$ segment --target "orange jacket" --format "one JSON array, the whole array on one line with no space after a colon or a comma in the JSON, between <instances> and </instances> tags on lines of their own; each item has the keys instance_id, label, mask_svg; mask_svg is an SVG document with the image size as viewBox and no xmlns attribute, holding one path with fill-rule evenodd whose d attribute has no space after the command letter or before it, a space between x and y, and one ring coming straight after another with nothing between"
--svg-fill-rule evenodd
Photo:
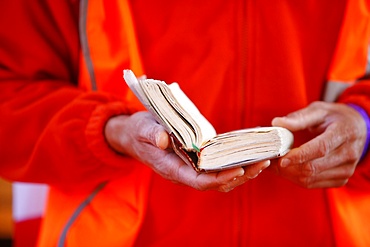
<instances>
[{"instance_id":1,"label":"orange jacket","mask_svg":"<svg viewBox=\"0 0 370 247\"><path fill-rule=\"evenodd\" d=\"M122 78L122 68L132 68L136 74L146 73L147 77L179 82L182 88L220 132L259 125L269 125L272 118L283 115L306 106L311 102L322 98L333 99L333 90L348 88L343 92L334 92L341 102L354 103L370 112L370 81L364 79L359 83L353 83L365 75L370 29L369 2L364 0L321 1L211 1L126 1L122 0L92 1L47 1L39 2L16 0L0 4L0 32L0 109L1 113L0 144L0 175L8 179L46 183L50 185L49 201L40 237L39 246L55 246L61 243L70 246L366 246L370 244L369 209L370 202L369 157L364 159L347 185L336 189L303 189L267 171L262 173L259 177L228 193L202 192L166 181L141 164L128 157L118 155L107 146L102 133L106 120L113 115L131 113L141 108L127 90ZM296 134L296 146L308 140L306 133Z\"/></svg>"}]
</instances>

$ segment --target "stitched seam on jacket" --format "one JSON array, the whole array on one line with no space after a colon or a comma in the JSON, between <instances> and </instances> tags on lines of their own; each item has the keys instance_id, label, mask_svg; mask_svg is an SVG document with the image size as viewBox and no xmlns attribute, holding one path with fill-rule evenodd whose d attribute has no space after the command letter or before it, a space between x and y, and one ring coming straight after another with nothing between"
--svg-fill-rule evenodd
<instances>
[{"instance_id":1,"label":"stitched seam on jacket","mask_svg":"<svg viewBox=\"0 0 370 247\"><path fill-rule=\"evenodd\" d=\"M97 193L103 189L107 183L108 182L104 182L100 184L99 184L95 190L79 205L67 222L64 228L58 241L58 247L64 247L67 234L70 228L77 218L86 207L94 198L97 194Z\"/></svg>"},{"instance_id":2,"label":"stitched seam on jacket","mask_svg":"<svg viewBox=\"0 0 370 247\"><path fill-rule=\"evenodd\" d=\"M89 48L89 45L87 35L87 16L88 4L88 0L81 0L80 5L79 29L80 36L80 40L82 52L90 78L91 88L94 92L95 91L97 90L96 77L95 78L94 68Z\"/></svg>"}]
</instances>

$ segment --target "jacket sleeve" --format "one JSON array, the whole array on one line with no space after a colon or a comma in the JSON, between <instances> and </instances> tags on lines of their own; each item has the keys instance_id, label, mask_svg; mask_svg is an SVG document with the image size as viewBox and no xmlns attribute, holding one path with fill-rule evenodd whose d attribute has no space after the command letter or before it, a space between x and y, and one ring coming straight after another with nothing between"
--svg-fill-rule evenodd
<instances>
[{"instance_id":1,"label":"jacket sleeve","mask_svg":"<svg viewBox=\"0 0 370 247\"><path fill-rule=\"evenodd\" d=\"M109 94L97 92L85 92L77 87L77 81L79 57L79 47L77 17L78 1L58 1L50 5L47 0L37 4L27 1L8 1L0 3L0 147L0 176L10 180L45 183L57 186L71 186L84 183L95 184L131 170L132 159L117 154L107 146L103 133L105 121L113 116L130 112L125 103Z\"/></svg>"},{"instance_id":2,"label":"jacket sleeve","mask_svg":"<svg viewBox=\"0 0 370 247\"><path fill-rule=\"evenodd\" d=\"M365 79L361 80L353 86L344 91L344 92L340 97L338 101L342 103L350 104L354 104L359 106L364 109L370 117L370 79ZM349 181L348 186L364 190L370 191L370 160L369 149L363 158L357 166L355 173Z\"/></svg>"},{"instance_id":3,"label":"jacket sleeve","mask_svg":"<svg viewBox=\"0 0 370 247\"><path fill-rule=\"evenodd\" d=\"M369 242L369 238L367 238L370 228L368 222L370 215L368 208L370 201L370 155L368 150L364 157L357 166L355 172L346 185L341 187L328 189L328 199L335 239L338 246L349 246L353 245L358 246L367 246ZM349 103L357 105L366 111L369 116L370 112L370 80L361 80L353 86L344 91L344 93L339 97L339 102L348 104Z\"/></svg>"}]
</instances>

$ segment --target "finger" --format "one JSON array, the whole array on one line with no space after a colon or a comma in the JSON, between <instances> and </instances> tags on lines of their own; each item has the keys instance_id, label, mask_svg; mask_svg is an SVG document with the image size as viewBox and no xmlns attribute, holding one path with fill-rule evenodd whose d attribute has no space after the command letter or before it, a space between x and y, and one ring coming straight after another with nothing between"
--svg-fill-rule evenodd
<instances>
[{"instance_id":1,"label":"finger","mask_svg":"<svg viewBox=\"0 0 370 247\"><path fill-rule=\"evenodd\" d=\"M351 151L350 149L343 145L338 148L339 149L334 150L331 154L304 164L301 166L301 172L303 176L313 177L312 182L327 180L341 180L350 178L354 174L357 162L355 151Z\"/></svg>"},{"instance_id":2,"label":"finger","mask_svg":"<svg viewBox=\"0 0 370 247\"><path fill-rule=\"evenodd\" d=\"M218 172L206 173L199 173L194 170L191 166L189 166L180 158L174 152L166 150L158 150L152 154L159 154L150 156L152 158L143 163L152 164L156 164L152 166L153 170L166 179L170 180L176 183L178 183L192 187L198 190L217 190L219 187L232 181L236 178L244 175L244 169L240 167L223 171ZM154 152L150 149L152 149L148 143L148 152ZM159 159L155 157L163 157Z\"/></svg>"},{"instance_id":3,"label":"finger","mask_svg":"<svg viewBox=\"0 0 370 247\"><path fill-rule=\"evenodd\" d=\"M347 167L346 173L348 177L353 175L357 162L359 158L358 150L353 150L345 145L341 145L340 147L336 149L328 155L311 161L303 165L302 172L306 172L306 175L310 175L321 174L327 171L333 171L337 168L343 170L343 167ZM316 172L311 172L314 170ZM311 171L308 169L311 168Z\"/></svg>"},{"instance_id":4,"label":"finger","mask_svg":"<svg viewBox=\"0 0 370 247\"><path fill-rule=\"evenodd\" d=\"M265 169L270 165L270 160L266 160L266 161L261 162L243 167L244 171L245 171L244 175L236 177L231 181L230 181L225 184L221 185L218 189L218 191L225 192L231 191L233 189L243 184L249 180L255 178Z\"/></svg>"},{"instance_id":5,"label":"finger","mask_svg":"<svg viewBox=\"0 0 370 247\"><path fill-rule=\"evenodd\" d=\"M344 181L349 179L353 174L355 170L355 163L346 163L341 165L337 165L336 160L329 160L326 158L321 158L310 162L298 165L291 166L284 168L277 166L272 166L277 173L281 176L286 178L291 181L303 187L308 188L317 188L323 184L331 184L324 181L336 181L332 186L337 186L340 181ZM339 155L333 155L333 157L337 157Z\"/></svg>"},{"instance_id":6,"label":"finger","mask_svg":"<svg viewBox=\"0 0 370 247\"><path fill-rule=\"evenodd\" d=\"M139 137L141 141L149 143L161 149L167 149L170 144L170 138L168 134L163 127L159 124L153 121L147 121L143 120L146 121L138 128L139 133ZM146 118L147 120L152 119L150 118Z\"/></svg>"},{"instance_id":7,"label":"finger","mask_svg":"<svg viewBox=\"0 0 370 247\"><path fill-rule=\"evenodd\" d=\"M160 174L164 177L174 182L193 187L198 190L216 190L224 192L227 192L244 183L252 178L254 178L264 169L269 166L270 162L269 160L244 167L245 168L239 167L218 172L206 173L198 173L191 167L185 164L176 154L171 152L167 154L165 160L168 160L162 164L159 161L154 168L156 172ZM168 162L170 162L171 166L167 166Z\"/></svg>"},{"instance_id":8,"label":"finger","mask_svg":"<svg viewBox=\"0 0 370 247\"><path fill-rule=\"evenodd\" d=\"M314 178L310 181L310 184L314 184L318 182L324 181L335 180L344 180L348 179L352 176L354 172L354 168L353 164L343 164L345 165L337 166L335 167L321 172L316 174L315 176L311 176Z\"/></svg>"},{"instance_id":9,"label":"finger","mask_svg":"<svg viewBox=\"0 0 370 247\"><path fill-rule=\"evenodd\" d=\"M271 162L270 160L266 160L258 163L247 166L244 167L245 172L245 176L243 176L249 179L252 179L257 177L263 170L270 166Z\"/></svg>"},{"instance_id":10,"label":"finger","mask_svg":"<svg viewBox=\"0 0 370 247\"><path fill-rule=\"evenodd\" d=\"M321 188L336 187L344 185L348 180L350 176L349 170L351 170L351 165L343 165L342 167L338 167L328 170L322 172L315 175L308 176L303 173L300 173L301 168L300 170L299 166L295 166L283 168L276 166L271 166L274 168L273 171L277 172L279 175L304 188Z\"/></svg>"},{"instance_id":11,"label":"finger","mask_svg":"<svg viewBox=\"0 0 370 247\"><path fill-rule=\"evenodd\" d=\"M299 185L306 188L321 188L336 187L341 186L347 183L349 179L353 174L354 170L353 165L349 164L344 164L346 165L337 166L333 168L326 170L311 176L304 176L299 177L298 182Z\"/></svg>"},{"instance_id":12,"label":"finger","mask_svg":"<svg viewBox=\"0 0 370 247\"><path fill-rule=\"evenodd\" d=\"M159 148L163 150L169 148L170 144L170 138L167 132L165 131L158 131L156 135L156 143L155 145Z\"/></svg>"},{"instance_id":13,"label":"finger","mask_svg":"<svg viewBox=\"0 0 370 247\"><path fill-rule=\"evenodd\" d=\"M206 173L197 173L193 168L189 166L184 163L177 167L179 168L171 176L176 181L202 191L207 190L216 190L220 187L227 184L227 183L231 182L236 178L244 175L244 168L236 168L218 172Z\"/></svg>"},{"instance_id":14,"label":"finger","mask_svg":"<svg viewBox=\"0 0 370 247\"><path fill-rule=\"evenodd\" d=\"M217 190L223 192L227 192L242 184L251 179L257 177L260 172L269 166L270 162L269 160L241 168L241 167L218 172L210 173L194 173L193 169L186 165L180 167L178 174L177 181L183 184L188 185L196 189L201 190Z\"/></svg>"},{"instance_id":15,"label":"finger","mask_svg":"<svg viewBox=\"0 0 370 247\"><path fill-rule=\"evenodd\" d=\"M339 135L330 129L335 129L335 125L330 125L324 133L297 148L292 149L289 153L282 158L280 164L281 167L288 167L286 166L301 164L306 163L318 158L323 157L328 155L336 149L343 144L344 140L342 135Z\"/></svg>"},{"instance_id":16,"label":"finger","mask_svg":"<svg viewBox=\"0 0 370 247\"><path fill-rule=\"evenodd\" d=\"M284 117L277 117L272 120L272 125L275 126L284 127L292 131L297 131L307 129L319 125L323 123L327 112L324 107L323 102L314 102L307 107L292 113L291 113Z\"/></svg>"},{"instance_id":17,"label":"finger","mask_svg":"<svg viewBox=\"0 0 370 247\"><path fill-rule=\"evenodd\" d=\"M238 177L243 177L241 176L245 175L245 171L243 168L239 167L237 168L231 169L223 171L216 173L216 178L218 182L218 183L223 184L223 183L235 180Z\"/></svg>"}]
</instances>

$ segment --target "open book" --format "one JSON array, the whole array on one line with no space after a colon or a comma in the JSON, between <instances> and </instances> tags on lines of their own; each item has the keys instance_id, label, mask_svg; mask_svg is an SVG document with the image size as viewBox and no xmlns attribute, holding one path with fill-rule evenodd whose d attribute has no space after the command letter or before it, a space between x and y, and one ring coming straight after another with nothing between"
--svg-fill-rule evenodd
<instances>
[{"instance_id":1,"label":"open book","mask_svg":"<svg viewBox=\"0 0 370 247\"><path fill-rule=\"evenodd\" d=\"M192 166L198 172L204 172L217 171L246 165L269 159L273 159L284 155L289 151L293 141L293 135L289 130L279 127L260 127L237 130L221 134L217 134L214 128L211 124L199 111L193 103L180 88L176 82L169 85L162 81L151 79L138 79L131 70L124 70L124 78L127 84L133 92L146 108L166 130L170 135L172 139L172 145L175 151L187 164Z\"/></svg>"}]
</instances>

